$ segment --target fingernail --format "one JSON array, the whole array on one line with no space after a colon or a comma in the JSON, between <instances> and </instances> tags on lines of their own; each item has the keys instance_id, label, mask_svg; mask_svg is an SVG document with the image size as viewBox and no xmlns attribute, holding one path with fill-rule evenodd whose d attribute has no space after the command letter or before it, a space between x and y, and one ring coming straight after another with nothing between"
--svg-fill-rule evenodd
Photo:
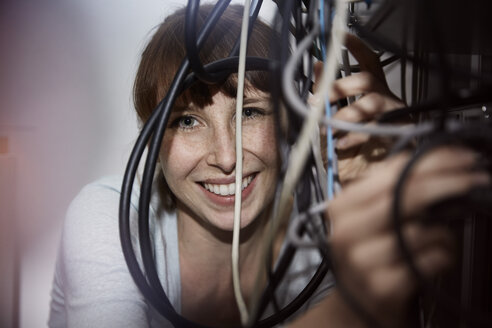
<instances>
[{"instance_id":1,"label":"fingernail","mask_svg":"<svg viewBox=\"0 0 492 328\"><path fill-rule=\"evenodd\" d=\"M349 141L347 136L344 136L337 140L336 143L335 147L338 149L342 149L348 146Z\"/></svg>"},{"instance_id":2,"label":"fingernail","mask_svg":"<svg viewBox=\"0 0 492 328\"><path fill-rule=\"evenodd\" d=\"M320 95L314 95L313 97L312 95L311 102L313 106L317 106L321 105L322 101L322 99L318 96Z\"/></svg>"}]
</instances>

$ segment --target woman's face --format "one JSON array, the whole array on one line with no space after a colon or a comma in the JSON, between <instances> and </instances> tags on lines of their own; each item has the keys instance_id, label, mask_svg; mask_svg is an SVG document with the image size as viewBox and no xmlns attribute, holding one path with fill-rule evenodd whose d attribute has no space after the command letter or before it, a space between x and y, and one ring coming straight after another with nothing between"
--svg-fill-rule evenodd
<instances>
[{"instance_id":1,"label":"woman's face","mask_svg":"<svg viewBox=\"0 0 492 328\"><path fill-rule=\"evenodd\" d=\"M222 230L233 230L236 156L235 149L235 99L227 96L221 92L217 92L212 97L213 103L200 109L193 104L185 108L175 108L169 120L169 125L165 134L160 154L164 175L170 189L176 197L178 210L186 211L196 218ZM247 226L261 214L272 201L277 181L279 162L274 123L274 114L269 101L269 95L260 91L245 93L242 120L243 163L241 227Z\"/></svg>"}]
</instances>

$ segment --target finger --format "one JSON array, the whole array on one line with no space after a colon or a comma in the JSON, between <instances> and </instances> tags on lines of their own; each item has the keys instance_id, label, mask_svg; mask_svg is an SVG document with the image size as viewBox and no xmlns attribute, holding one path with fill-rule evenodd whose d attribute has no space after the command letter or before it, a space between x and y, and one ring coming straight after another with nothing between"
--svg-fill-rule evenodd
<instances>
[{"instance_id":1,"label":"finger","mask_svg":"<svg viewBox=\"0 0 492 328\"><path fill-rule=\"evenodd\" d=\"M435 174L447 174L459 171L466 171L475 167L479 158L476 152L466 148L454 146L443 146L431 151L427 154L423 156L413 169L409 179L419 177L426 179ZM410 155L404 152L390 158L379 165L374 167L367 172L364 184L368 187L378 185L378 188L393 188L396 182L396 178L400 176L401 172L410 159Z\"/></svg>"},{"instance_id":2,"label":"finger","mask_svg":"<svg viewBox=\"0 0 492 328\"><path fill-rule=\"evenodd\" d=\"M413 175L420 175L427 176L438 172L447 171L445 172L460 170L469 169L476 165L479 158L479 155L475 152L466 148L455 146L444 146L435 149L423 156L413 171Z\"/></svg>"},{"instance_id":3,"label":"finger","mask_svg":"<svg viewBox=\"0 0 492 328\"><path fill-rule=\"evenodd\" d=\"M364 144L370 140L370 135L362 133L349 133L337 139L335 146L338 152L363 145Z\"/></svg>"},{"instance_id":4,"label":"finger","mask_svg":"<svg viewBox=\"0 0 492 328\"><path fill-rule=\"evenodd\" d=\"M393 202L392 190L377 195L379 199L368 202L363 205L357 204L357 209L346 213L343 218L338 219L330 212L331 218L335 218L332 222L333 234L332 238L337 244L346 245L383 233L382 232L388 231L392 228L392 224L390 215ZM421 212L431 204L450 196L467 192L474 186L481 184L488 184L490 180L490 176L485 173L466 173L459 175L451 175L443 176L433 179L425 179L422 183L427 183L430 190L426 190L422 185L413 185L418 187L410 194L405 194L402 217L406 218L413 217Z\"/></svg>"},{"instance_id":5,"label":"finger","mask_svg":"<svg viewBox=\"0 0 492 328\"><path fill-rule=\"evenodd\" d=\"M358 151L360 147L354 147L343 151L337 151L338 165L338 174L340 182L345 187L349 184L353 183L358 180L362 173L366 170L369 165L373 163L369 161L361 154Z\"/></svg>"},{"instance_id":6,"label":"finger","mask_svg":"<svg viewBox=\"0 0 492 328\"><path fill-rule=\"evenodd\" d=\"M434 277L438 274L441 273L452 266L455 260L452 252L449 252L447 249L439 247L433 247L427 249L420 253L416 254L415 260L415 264L420 273L426 278L429 279Z\"/></svg>"},{"instance_id":7,"label":"finger","mask_svg":"<svg viewBox=\"0 0 492 328\"><path fill-rule=\"evenodd\" d=\"M425 210L430 205L454 196L465 194L475 187L490 185L491 178L489 173L483 171L479 172L458 172L446 174L435 175L428 178L422 176L417 182L410 181L403 197L403 217L411 216L419 213Z\"/></svg>"},{"instance_id":8,"label":"finger","mask_svg":"<svg viewBox=\"0 0 492 328\"><path fill-rule=\"evenodd\" d=\"M409 157L405 152L389 159L374 167L369 169L365 176L355 183L347 186L341 194L337 196L328 209L328 214L332 221L334 231L340 228L342 237L351 230L365 230L369 233L382 229L390 223L389 216L394 194L394 185ZM426 160L430 161L435 156L443 155L442 160L436 162L430 167L428 162L424 163L423 168L416 167L416 173L410 177L408 183L409 187L405 191L403 201L403 216L411 216L420 212L433 202L443 199L452 195L462 194L474 186L490 184L490 176L482 172L469 172L463 169L471 167L475 162L474 153L465 149L455 148L454 153L447 149L441 149ZM433 174L427 174L430 170Z\"/></svg>"},{"instance_id":9,"label":"finger","mask_svg":"<svg viewBox=\"0 0 492 328\"><path fill-rule=\"evenodd\" d=\"M351 248L347 256L351 262L363 271L383 266L393 265L403 260L402 252L395 234L392 230L388 232L374 236L366 241L357 243L355 247ZM454 250L454 242L451 232L443 226L429 226L425 227L417 223L409 223L404 226L402 233L408 250L414 254L421 252L431 247L442 247L450 251Z\"/></svg>"},{"instance_id":10,"label":"finger","mask_svg":"<svg viewBox=\"0 0 492 328\"><path fill-rule=\"evenodd\" d=\"M359 38L351 34L347 34L345 40L345 45L347 48L358 62L360 67L361 71L366 71L371 72L386 88L387 86L385 75L383 70L381 66L379 58L376 53L372 50Z\"/></svg>"},{"instance_id":11,"label":"finger","mask_svg":"<svg viewBox=\"0 0 492 328\"><path fill-rule=\"evenodd\" d=\"M376 92L387 93L387 90L383 84L372 74L368 72L362 72L357 74L351 75L338 80L334 81L331 91L329 95L330 102L335 102L340 99L352 96L356 96L367 93L372 92Z\"/></svg>"},{"instance_id":12,"label":"finger","mask_svg":"<svg viewBox=\"0 0 492 328\"><path fill-rule=\"evenodd\" d=\"M394 306L398 307L400 302L404 302L414 292L417 285L415 278L406 265L399 264L391 267L382 267L372 273L369 277L368 285L371 295L376 302L384 302L389 306Z\"/></svg>"},{"instance_id":13,"label":"finger","mask_svg":"<svg viewBox=\"0 0 492 328\"><path fill-rule=\"evenodd\" d=\"M353 204L363 207L380 199L382 195L392 194L396 178L400 175L403 168L407 163L411 155L407 152L402 152L377 165L370 168L365 175L355 184L350 185L337 197L335 202L330 206L335 213L346 208L351 208ZM452 147L442 147L435 150L423 158L421 162L416 166L411 177L425 176L426 178L435 173L455 172L472 168L475 164L477 159L475 152L464 148Z\"/></svg>"},{"instance_id":14,"label":"finger","mask_svg":"<svg viewBox=\"0 0 492 328\"><path fill-rule=\"evenodd\" d=\"M371 121L380 114L400 106L400 102L384 96L378 93L370 93L360 98L360 99L348 106L344 107L335 113L333 117L334 119L341 120L353 123L357 123ZM333 129L333 133L335 136L341 133L339 130Z\"/></svg>"},{"instance_id":15,"label":"finger","mask_svg":"<svg viewBox=\"0 0 492 328\"><path fill-rule=\"evenodd\" d=\"M384 112L387 112L402 107L402 103L391 97L385 96L379 93L371 92L363 96L355 102L348 106L344 107L338 111L333 117L337 119L356 123L372 120Z\"/></svg>"}]
</instances>

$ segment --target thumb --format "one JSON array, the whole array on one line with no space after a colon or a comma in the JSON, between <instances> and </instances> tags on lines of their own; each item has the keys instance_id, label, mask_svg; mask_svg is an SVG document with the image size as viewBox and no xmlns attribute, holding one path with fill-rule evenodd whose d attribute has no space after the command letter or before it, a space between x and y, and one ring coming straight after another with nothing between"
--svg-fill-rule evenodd
<instances>
[{"instance_id":1,"label":"thumb","mask_svg":"<svg viewBox=\"0 0 492 328\"><path fill-rule=\"evenodd\" d=\"M347 33L345 39L345 45L350 52L352 54L359 64L361 71L366 71L371 73L387 87L387 84L384 72L381 66L380 61L378 55L365 44L361 39L356 36L352 34Z\"/></svg>"}]
</instances>

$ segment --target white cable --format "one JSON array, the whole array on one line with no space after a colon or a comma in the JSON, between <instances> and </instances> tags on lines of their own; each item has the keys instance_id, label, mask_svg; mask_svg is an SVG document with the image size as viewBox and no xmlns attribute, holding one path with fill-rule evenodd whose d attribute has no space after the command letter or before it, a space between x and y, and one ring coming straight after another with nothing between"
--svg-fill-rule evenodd
<instances>
[{"instance_id":1,"label":"white cable","mask_svg":"<svg viewBox=\"0 0 492 328\"><path fill-rule=\"evenodd\" d=\"M240 39L239 61L238 68L238 80L236 102L236 160L235 183L235 198L233 230L232 252L231 256L232 264L232 276L234 293L240 314L241 322L244 327L248 321L248 311L242 294L239 273L239 251L240 229L241 215L242 193L243 158L242 145L242 127L243 99L245 72L245 67L247 43L250 5L252 3L248 0L245 0Z\"/></svg>"},{"instance_id":2,"label":"white cable","mask_svg":"<svg viewBox=\"0 0 492 328\"><path fill-rule=\"evenodd\" d=\"M412 126L391 125L389 124L383 125L379 124L377 125L354 123L344 121L325 117L320 117L320 122L335 129L346 131L351 131L383 136L403 136L424 134L431 131L434 126L427 124ZM303 51L296 51L289 60L286 65L284 72L283 82L284 94L289 105L293 109L300 115L304 117L308 117L317 111L324 106L323 102L317 103L314 107L310 108L298 96L293 83L297 65L303 54ZM327 60L328 64L324 66L324 72L318 90L320 90L316 96L317 99L326 99L327 94L333 80L326 78L326 74L331 74L331 67L326 67L329 65L330 57ZM299 50L306 49L310 46L312 39L310 40L306 37L299 45ZM338 36L343 37L344 33Z\"/></svg>"},{"instance_id":3,"label":"white cable","mask_svg":"<svg viewBox=\"0 0 492 328\"><path fill-rule=\"evenodd\" d=\"M321 236L324 238L318 238L324 233L324 229L320 226L321 227L311 227L311 232L316 231L318 234L311 236L311 240L306 240L299 236L298 231L300 225L306 223L309 216L313 216L318 215L325 211L328 206L328 200L320 203L315 204L308 209L307 212L298 214L290 223L287 229L286 239L287 237L290 244L300 247L306 248L319 247L321 241L326 241L326 235Z\"/></svg>"}]
</instances>

